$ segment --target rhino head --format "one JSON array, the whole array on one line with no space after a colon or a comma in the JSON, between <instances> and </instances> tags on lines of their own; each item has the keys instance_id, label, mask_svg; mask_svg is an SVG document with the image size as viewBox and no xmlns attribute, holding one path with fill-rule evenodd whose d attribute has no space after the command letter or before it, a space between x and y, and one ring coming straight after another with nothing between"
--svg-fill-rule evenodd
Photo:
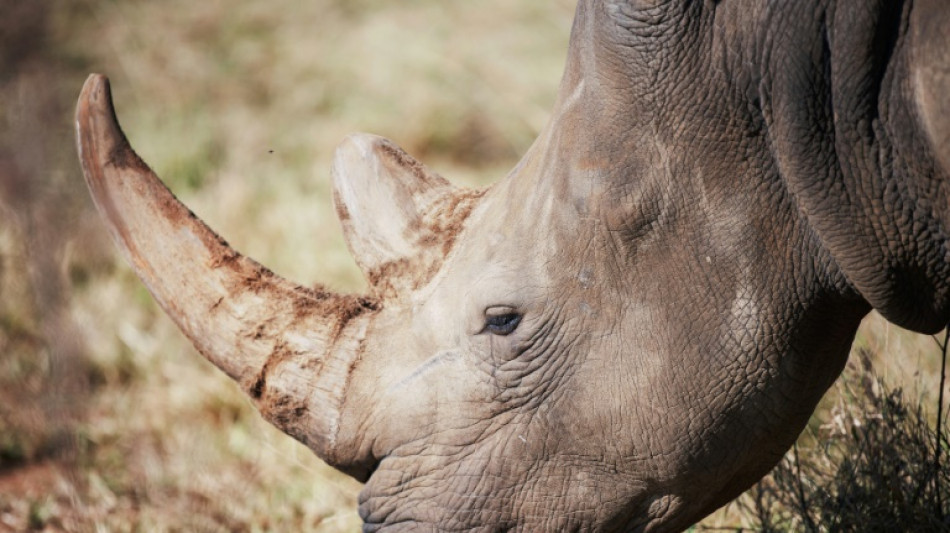
<instances>
[{"instance_id":1,"label":"rhino head","mask_svg":"<svg viewBox=\"0 0 950 533\"><path fill-rule=\"evenodd\" d=\"M129 147L114 117L107 79L93 74L84 85L77 112L79 150L88 187L121 250L157 300L202 354L237 382L270 422L308 446L324 461L366 483L359 500L366 532L411 529L573 531L654 531L684 528L753 484L783 455L842 368L859 321L874 306L895 322L924 331L940 328L949 318L946 233L946 122L930 116L946 108L948 54L933 50L941 26L923 24L943 11L902 8L910 26L893 26L885 14L808 3L632 2L588 0L578 6L564 78L551 120L516 168L493 187L477 191L456 188L382 137L352 135L337 149L333 166L334 202L350 249L370 283L370 294L353 296L299 286L238 253L181 204Z\"/></svg>"}]
</instances>

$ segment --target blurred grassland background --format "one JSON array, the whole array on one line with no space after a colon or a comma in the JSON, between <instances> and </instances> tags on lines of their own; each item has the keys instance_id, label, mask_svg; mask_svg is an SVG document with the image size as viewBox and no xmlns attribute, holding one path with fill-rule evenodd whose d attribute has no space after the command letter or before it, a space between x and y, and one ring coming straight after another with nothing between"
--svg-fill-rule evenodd
<instances>
[{"instance_id":1,"label":"blurred grassland background","mask_svg":"<svg viewBox=\"0 0 950 533\"><path fill-rule=\"evenodd\" d=\"M95 531L352 531L359 528L355 499L360 486L312 457L309 451L263 422L235 387L194 352L115 252L85 190L74 149L72 113L83 80L90 71L109 75L122 126L136 150L187 204L238 249L304 285L322 281L342 290L361 290L364 282L345 249L330 201L329 174L331 151L349 132L364 131L387 136L454 182L479 187L503 177L546 122L562 70L574 2L318 0L224 1L0 0L0 530ZM940 355L932 339L901 331L874 315L867 319L856 342L891 386L904 386L913 403L923 403L933 421ZM800 446L813 446L852 398L841 385L833 389ZM764 527L751 506L732 504L696 528Z\"/></svg>"}]
</instances>

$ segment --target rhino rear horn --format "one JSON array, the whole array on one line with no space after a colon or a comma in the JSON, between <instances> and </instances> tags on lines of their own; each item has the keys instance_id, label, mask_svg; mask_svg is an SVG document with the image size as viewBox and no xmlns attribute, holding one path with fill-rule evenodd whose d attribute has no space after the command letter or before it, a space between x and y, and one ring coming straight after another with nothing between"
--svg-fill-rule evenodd
<instances>
[{"instance_id":1,"label":"rhino rear horn","mask_svg":"<svg viewBox=\"0 0 950 533\"><path fill-rule=\"evenodd\" d=\"M314 450L321 458L360 479L369 465L346 454L338 439L341 412L349 380L359 357L359 346L376 304L370 299L302 287L276 275L253 260L238 253L183 205L133 151L115 119L108 79L95 73L86 80L76 111L77 142L85 180L116 244L153 296L204 357L237 381L256 403L264 417Z\"/></svg>"},{"instance_id":2,"label":"rhino rear horn","mask_svg":"<svg viewBox=\"0 0 950 533\"><path fill-rule=\"evenodd\" d=\"M348 137L336 150L333 165L334 200L347 244L357 263L378 293L386 294L389 289L413 289L425 282L451 248L459 229L481 195L481 191L457 188L437 174L432 172L389 140L369 134L356 134Z\"/></svg>"}]
</instances>

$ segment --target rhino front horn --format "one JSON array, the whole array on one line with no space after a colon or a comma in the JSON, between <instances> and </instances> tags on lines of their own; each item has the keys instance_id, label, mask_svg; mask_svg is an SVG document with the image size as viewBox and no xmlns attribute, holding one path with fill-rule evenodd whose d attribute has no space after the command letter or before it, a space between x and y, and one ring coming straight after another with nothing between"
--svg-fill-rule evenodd
<instances>
[{"instance_id":1,"label":"rhino front horn","mask_svg":"<svg viewBox=\"0 0 950 533\"><path fill-rule=\"evenodd\" d=\"M339 436L340 420L351 375L359 361L359 346L378 304L370 299L302 287L278 276L255 261L235 251L177 199L131 148L115 119L108 78L93 73L85 82L76 111L77 143L85 179L95 203L123 255L164 310L206 358L240 384L268 420L309 447L322 459L359 479L365 479L371 466L370 458L357 458Z\"/></svg>"}]
</instances>

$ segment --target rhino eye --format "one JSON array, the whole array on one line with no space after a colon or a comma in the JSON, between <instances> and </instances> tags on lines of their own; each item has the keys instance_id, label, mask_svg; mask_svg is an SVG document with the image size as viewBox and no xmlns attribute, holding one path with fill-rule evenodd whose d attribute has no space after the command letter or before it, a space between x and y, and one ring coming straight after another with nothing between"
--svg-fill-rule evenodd
<instances>
[{"instance_id":1,"label":"rhino eye","mask_svg":"<svg viewBox=\"0 0 950 533\"><path fill-rule=\"evenodd\" d=\"M486 312L486 317L485 326L482 331L486 331L496 335L504 336L513 332L517 327L521 321L522 315L509 309L503 311L499 310L490 310Z\"/></svg>"}]
</instances>

